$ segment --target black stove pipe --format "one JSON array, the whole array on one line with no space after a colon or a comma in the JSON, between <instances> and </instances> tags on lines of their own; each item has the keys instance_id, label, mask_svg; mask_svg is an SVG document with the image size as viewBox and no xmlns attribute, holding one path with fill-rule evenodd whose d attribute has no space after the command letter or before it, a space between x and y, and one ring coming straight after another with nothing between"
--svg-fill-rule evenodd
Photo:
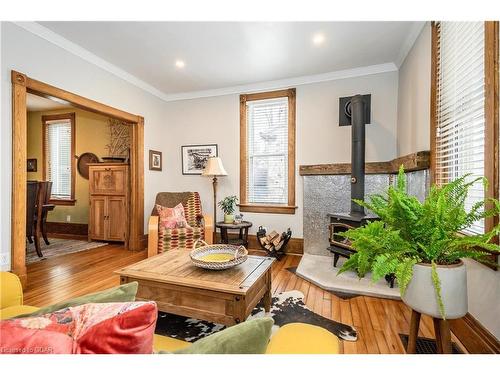
<instances>
[{"instance_id":1,"label":"black stove pipe","mask_svg":"<svg viewBox=\"0 0 500 375\"><path fill-rule=\"evenodd\" d=\"M352 201L352 199L356 199L363 200L365 193L365 124L364 113L365 113L363 97L362 95L354 95L351 100L352 141L351 158L351 214L357 214L366 215L363 207Z\"/></svg>"}]
</instances>

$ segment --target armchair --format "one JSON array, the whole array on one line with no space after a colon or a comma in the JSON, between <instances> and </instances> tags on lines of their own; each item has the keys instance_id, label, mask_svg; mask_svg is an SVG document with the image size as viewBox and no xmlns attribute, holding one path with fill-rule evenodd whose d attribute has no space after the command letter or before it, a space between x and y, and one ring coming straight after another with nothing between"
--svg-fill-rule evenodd
<instances>
[{"instance_id":1,"label":"armchair","mask_svg":"<svg viewBox=\"0 0 500 375\"><path fill-rule=\"evenodd\" d=\"M210 244L212 243L212 239L214 227L213 219L210 215L202 215L200 195L196 192L162 192L157 194L154 206L149 220L148 231L148 257L173 249L180 248L193 248L197 240L201 239ZM183 204L187 222L193 228L175 228L171 229L159 228L159 219L156 204L166 207L173 207L180 203Z\"/></svg>"}]
</instances>

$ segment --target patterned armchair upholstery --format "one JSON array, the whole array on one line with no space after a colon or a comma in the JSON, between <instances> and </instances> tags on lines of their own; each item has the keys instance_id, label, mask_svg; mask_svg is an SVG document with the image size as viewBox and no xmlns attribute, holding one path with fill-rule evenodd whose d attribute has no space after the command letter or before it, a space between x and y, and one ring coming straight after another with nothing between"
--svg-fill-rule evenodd
<instances>
[{"instance_id":1,"label":"patterned armchair upholstery","mask_svg":"<svg viewBox=\"0 0 500 375\"><path fill-rule=\"evenodd\" d=\"M192 249L196 241L201 239L208 243L212 243L213 229L213 217L202 214L200 195L196 192L162 192L157 194L156 199L149 222L148 237L148 257L173 249L182 248ZM156 203L165 207L173 207L180 203L183 205L185 210L186 220L191 228L175 228L171 229L159 228L159 222L158 213L156 209Z\"/></svg>"}]
</instances>

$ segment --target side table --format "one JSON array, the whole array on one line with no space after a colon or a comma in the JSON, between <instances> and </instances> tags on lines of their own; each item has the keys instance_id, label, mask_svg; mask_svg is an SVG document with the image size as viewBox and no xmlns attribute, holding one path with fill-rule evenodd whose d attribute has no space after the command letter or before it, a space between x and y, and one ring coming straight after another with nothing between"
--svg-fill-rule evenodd
<instances>
[{"instance_id":1,"label":"side table","mask_svg":"<svg viewBox=\"0 0 500 375\"><path fill-rule=\"evenodd\" d=\"M239 224L231 223L229 224L222 221L221 222L217 222L215 226L220 229L222 243L229 244L242 245L248 248L248 230L253 224L247 221L243 221ZM239 232L238 238L234 239L230 239L228 236L228 230L238 230Z\"/></svg>"}]
</instances>

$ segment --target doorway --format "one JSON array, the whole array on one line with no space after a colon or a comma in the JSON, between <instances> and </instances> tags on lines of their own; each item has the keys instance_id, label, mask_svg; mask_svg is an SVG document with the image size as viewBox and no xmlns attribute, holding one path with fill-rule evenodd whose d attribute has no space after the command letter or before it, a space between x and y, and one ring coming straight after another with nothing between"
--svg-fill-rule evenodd
<instances>
[{"instance_id":1,"label":"doorway","mask_svg":"<svg viewBox=\"0 0 500 375\"><path fill-rule=\"evenodd\" d=\"M11 249L11 270L20 277L23 286L27 286L26 255L26 205L27 189L26 185L27 177L27 94L30 93L71 105L78 108L125 121L131 124L132 128L130 154L130 202L128 210L129 223L128 225L129 235L128 250L139 250L143 248L145 239L143 234L144 222L144 184L143 180L144 172L144 121L143 117L123 111L33 79L20 72L11 71L12 91L12 119L13 155L12 190Z\"/></svg>"}]
</instances>

